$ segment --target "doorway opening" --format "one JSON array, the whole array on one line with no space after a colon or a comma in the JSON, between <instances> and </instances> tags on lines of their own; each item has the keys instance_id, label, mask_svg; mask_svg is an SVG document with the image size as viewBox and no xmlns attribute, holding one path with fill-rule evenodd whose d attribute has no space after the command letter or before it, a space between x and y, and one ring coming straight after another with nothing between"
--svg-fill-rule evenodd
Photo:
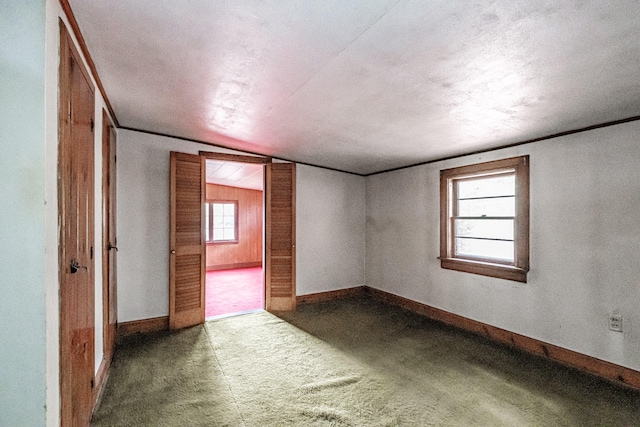
<instances>
[{"instance_id":1,"label":"doorway opening","mask_svg":"<svg viewBox=\"0 0 640 427\"><path fill-rule=\"evenodd\" d=\"M206 162L206 190L204 212L204 230L206 245L206 263L205 316L207 320L261 310L265 309L264 242L264 165L208 158Z\"/></svg>"}]
</instances>

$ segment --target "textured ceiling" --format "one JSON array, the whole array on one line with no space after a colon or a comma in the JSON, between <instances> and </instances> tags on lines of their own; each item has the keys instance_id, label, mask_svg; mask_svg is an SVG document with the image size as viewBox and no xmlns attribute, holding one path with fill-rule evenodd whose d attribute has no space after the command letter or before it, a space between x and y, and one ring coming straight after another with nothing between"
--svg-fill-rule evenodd
<instances>
[{"instance_id":1,"label":"textured ceiling","mask_svg":"<svg viewBox=\"0 0 640 427\"><path fill-rule=\"evenodd\" d=\"M263 191L263 176L264 166L260 164L242 163L208 159L206 161L206 183L215 184L249 189Z\"/></svg>"},{"instance_id":2,"label":"textured ceiling","mask_svg":"<svg viewBox=\"0 0 640 427\"><path fill-rule=\"evenodd\" d=\"M266 1L182 0L162 1L69 0L120 126L220 144L231 148L364 174L505 145L640 115L640 4L637 0L601 1L528 0L524 1L380 0Z\"/></svg>"}]
</instances>

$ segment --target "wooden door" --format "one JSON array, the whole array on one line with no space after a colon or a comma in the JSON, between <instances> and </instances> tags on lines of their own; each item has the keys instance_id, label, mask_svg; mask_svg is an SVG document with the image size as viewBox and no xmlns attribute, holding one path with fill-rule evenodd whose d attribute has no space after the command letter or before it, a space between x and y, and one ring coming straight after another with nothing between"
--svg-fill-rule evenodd
<instances>
[{"instance_id":1,"label":"wooden door","mask_svg":"<svg viewBox=\"0 0 640 427\"><path fill-rule=\"evenodd\" d=\"M266 168L266 288L266 309L273 312L282 311L294 311L296 306L295 270L296 266L295 253L295 163L269 163Z\"/></svg>"},{"instance_id":2,"label":"wooden door","mask_svg":"<svg viewBox=\"0 0 640 427\"><path fill-rule=\"evenodd\" d=\"M183 153L171 152L170 157L170 278L169 321L171 330L203 323L205 318L205 241L203 229L204 224L205 180L206 176L205 157Z\"/></svg>"},{"instance_id":3,"label":"wooden door","mask_svg":"<svg viewBox=\"0 0 640 427\"><path fill-rule=\"evenodd\" d=\"M103 334L104 338L103 357L106 371L112 358L115 348L117 316L117 248L116 225L116 133L107 113L103 109L103 125L102 144L103 166L102 186L103 196L103 263L102 267L103 273L102 297L103 303Z\"/></svg>"},{"instance_id":4,"label":"wooden door","mask_svg":"<svg viewBox=\"0 0 640 427\"><path fill-rule=\"evenodd\" d=\"M60 362L61 426L88 426L93 408L94 366L94 168L94 91L92 83L75 48L63 24L61 24L59 91L59 180L58 187L60 244L59 248L60 276Z\"/></svg>"}]
</instances>

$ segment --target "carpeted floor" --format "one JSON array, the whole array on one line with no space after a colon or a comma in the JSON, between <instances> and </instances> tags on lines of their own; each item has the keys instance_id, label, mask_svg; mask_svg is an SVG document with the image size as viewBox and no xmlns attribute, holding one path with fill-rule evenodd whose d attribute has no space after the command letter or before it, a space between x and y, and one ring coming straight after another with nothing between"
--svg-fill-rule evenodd
<instances>
[{"instance_id":1,"label":"carpeted floor","mask_svg":"<svg viewBox=\"0 0 640 427\"><path fill-rule=\"evenodd\" d=\"M93 426L507 426L640 426L640 392L623 389L604 381L548 362L363 297L302 306L296 313L279 318L265 312L221 319L179 332L131 338L118 349L101 403L94 415Z\"/></svg>"},{"instance_id":2,"label":"carpeted floor","mask_svg":"<svg viewBox=\"0 0 640 427\"><path fill-rule=\"evenodd\" d=\"M205 314L206 318L253 310L264 309L264 290L263 271L261 267L248 268L213 271L206 272L206 309Z\"/></svg>"}]
</instances>

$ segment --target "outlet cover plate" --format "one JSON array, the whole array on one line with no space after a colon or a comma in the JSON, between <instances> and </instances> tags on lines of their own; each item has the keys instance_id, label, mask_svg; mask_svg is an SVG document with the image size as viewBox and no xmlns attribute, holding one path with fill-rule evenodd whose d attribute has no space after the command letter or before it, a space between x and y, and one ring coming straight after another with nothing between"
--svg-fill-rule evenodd
<instances>
[{"instance_id":1,"label":"outlet cover plate","mask_svg":"<svg viewBox=\"0 0 640 427\"><path fill-rule=\"evenodd\" d=\"M610 315L609 318L609 329L613 331L620 332L624 331L623 330L623 319L621 315Z\"/></svg>"}]
</instances>

